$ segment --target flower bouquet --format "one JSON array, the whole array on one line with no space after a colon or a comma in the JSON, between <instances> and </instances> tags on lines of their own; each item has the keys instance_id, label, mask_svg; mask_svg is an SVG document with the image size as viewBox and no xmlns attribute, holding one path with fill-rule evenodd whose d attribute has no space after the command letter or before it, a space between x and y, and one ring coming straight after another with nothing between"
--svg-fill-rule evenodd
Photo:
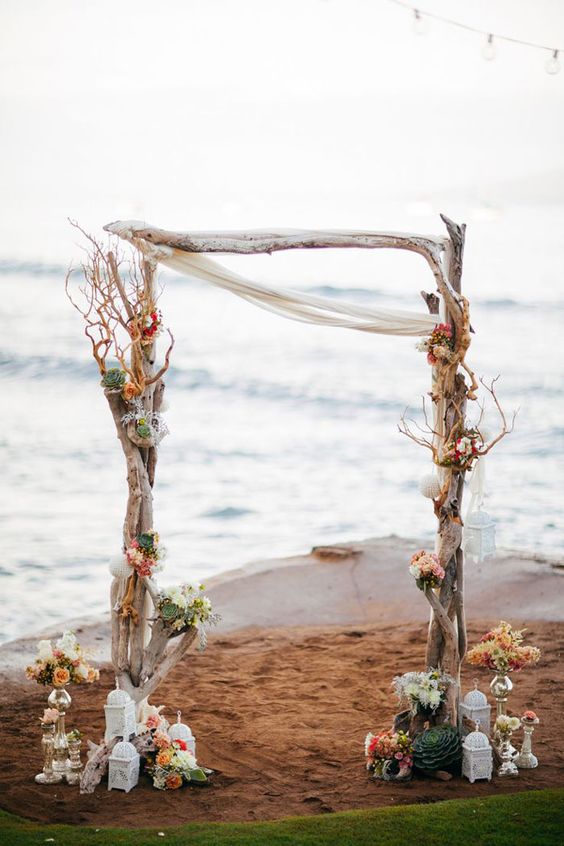
<instances>
[{"instance_id":1,"label":"flower bouquet","mask_svg":"<svg viewBox=\"0 0 564 846\"><path fill-rule=\"evenodd\" d=\"M142 346L148 346L154 343L154 342L160 334L162 327L162 315L160 311L153 306L145 307L138 319L139 328L141 336L140 342Z\"/></svg>"},{"instance_id":2,"label":"flower bouquet","mask_svg":"<svg viewBox=\"0 0 564 846\"><path fill-rule=\"evenodd\" d=\"M205 647L206 642L205 625L215 625L220 619L220 615L213 612L211 602L203 593L204 585L199 585L198 589L190 585L184 584L161 590L157 604L161 618L165 624L173 629L175 633L179 634L192 626L198 628L201 649Z\"/></svg>"},{"instance_id":3,"label":"flower bouquet","mask_svg":"<svg viewBox=\"0 0 564 846\"><path fill-rule=\"evenodd\" d=\"M513 630L509 623L501 621L499 625L481 637L480 642L468 651L467 659L470 664L487 668L501 674L513 671L517 672L530 665L537 663L540 657L540 651L537 647L521 645L524 638L523 631Z\"/></svg>"},{"instance_id":4,"label":"flower bouquet","mask_svg":"<svg viewBox=\"0 0 564 846\"><path fill-rule=\"evenodd\" d=\"M162 562L166 555L165 547L159 546L159 536L157 532L151 529L146 532L140 534L130 542L129 547L125 550L125 554L128 564L142 577L150 577L155 573L161 571L163 566Z\"/></svg>"},{"instance_id":5,"label":"flower bouquet","mask_svg":"<svg viewBox=\"0 0 564 846\"><path fill-rule=\"evenodd\" d=\"M409 569L410 573L416 580L416 584L419 589L423 591L427 588L434 588L440 586L445 576L445 572L439 561L438 556L433 553L428 553L424 550L420 550L412 556Z\"/></svg>"},{"instance_id":6,"label":"flower bouquet","mask_svg":"<svg viewBox=\"0 0 564 846\"><path fill-rule=\"evenodd\" d=\"M385 731L376 735L368 733L365 740L365 754L367 761L367 769L375 779L381 779L391 781L405 781L411 778L413 759L412 755L413 749L411 738L403 731Z\"/></svg>"},{"instance_id":7,"label":"flower bouquet","mask_svg":"<svg viewBox=\"0 0 564 846\"><path fill-rule=\"evenodd\" d=\"M447 688L455 681L452 677L438 670L432 669L426 672L409 672L394 678L393 685L398 698L409 703L412 715L421 714L428 716L435 713L441 704L445 701Z\"/></svg>"},{"instance_id":8,"label":"flower bouquet","mask_svg":"<svg viewBox=\"0 0 564 846\"><path fill-rule=\"evenodd\" d=\"M513 732L517 731L521 726L521 720L517 717L512 717L506 714L502 714L497 717L494 726L494 738L501 740L509 740Z\"/></svg>"},{"instance_id":9,"label":"flower bouquet","mask_svg":"<svg viewBox=\"0 0 564 846\"><path fill-rule=\"evenodd\" d=\"M208 777L205 770L198 766L196 759L187 749L187 743L183 740L178 739L172 740L167 731L169 725L167 720L158 713L158 709L154 709L145 721L144 730L150 732L152 737L152 749L147 750L145 769L152 778L154 787L161 790L179 789L184 783L204 784L208 782Z\"/></svg>"},{"instance_id":10,"label":"flower bouquet","mask_svg":"<svg viewBox=\"0 0 564 846\"><path fill-rule=\"evenodd\" d=\"M65 631L62 636L54 645L48 640L41 640L38 644L38 656L33 664L27 667L25 672L28 679L34 680L43 685L53 685L57 687L63 687L70 683L80 684L85 683L91 683L99 679L99 671L88 664L83 652L73 632Z\"/></svg>"},{"instance_id":11,"label":"flower bouquet","mask_svg":"<svg viewBox=\"0 0 564 846\"><path fill-rule=\"evenodd\" d=\"M457 469L466 470L470 469L474 460L480 455L480 451L484 446L483 439L477 428L461 428L456 437L446 443L442 456L437 463L441 466L459 468Z\"/></svg>"},{"instance_id":12,"label":"flower bouquet","mask_svg":"<svg viewBox=\"0 0 564 846\"><path fill-rule=\"evenodd\" d=\"M453 327L449 324L437 324L434 328L430 336L417 343L416 348L420 351L427 353L427 362L434 366L442 362L447 362L451 360L454 348Z\"/></svg>"}]
</instances>

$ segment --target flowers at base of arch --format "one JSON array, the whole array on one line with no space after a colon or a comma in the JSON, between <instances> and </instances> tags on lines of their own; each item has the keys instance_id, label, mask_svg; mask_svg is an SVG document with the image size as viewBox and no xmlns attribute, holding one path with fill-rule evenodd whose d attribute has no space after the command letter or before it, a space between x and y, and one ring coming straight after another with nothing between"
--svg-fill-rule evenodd
<instances>
[{"instance_id":1,"label":"flowers at base of arch","mask_svg":"<svg viewBox=\"0 0 564 846\"><path fill-rule=\"evenodd\" d=\"M410 777L413 761L413 748L411 739L408 734L402 731L394 732L390 730L375 735L369 732L365 739L365 746L366 768L376 778L392 778L400 779Z\"/></svg>"},{"instance_id":2,"label":"flowers at base of arch","mask_svg":"<svg viewBox=\"0 0 564 846\"><path fill-rule=\"evenodd\" d=\"M219 614L213 612L211 601L203 594L204 586L200 585L196 588L188 584L184 584L161 589L157 605L163 623L179 633L192 626L198 629L200 640L200 648L204 648L206 644L205 626L216 625L221 618Z\"/></svg>"},{"instance_id":3,"label":"flowers at base of arch","mask_svg":"<svg viewBox=\"0 0 564 846\"><path fill-rule=\"evenodd\" d=\"M163 566L162 562L166 556L166 549L159 545L159 535L153 528L145 532L137 535L130 543L125 552L126 559L129 565L137 572L140 577L150 577L161 570Z\"/></svg>"},{"instance_id":4,"label":"flowers at base of arch","mask_svg":"<svg viewBox=\"0 0 564 846\"><path fill-rule=\"evenodd\" d=\"M161 790L178 789L185 783L207 783L208 779L206 774L202 768L198 766L195 756L187 750L187 745L185 741L180 739L172 739L168 733L169 722L157 712L149 713L146 719L145 724L139 728L150 733L152 742L147 751L145 768L153 780L153 786Z\"/></svg>"},{"instance_id":5,"label":"flowers at base of arch","mask_svg":"<svg viewBox=\"0 0 564 846\"><path fill-rule=\"evenodd\" d=\"M462 428L454 438L445 445L442 456L436 463L441 466L465 469L470 469L474 460L479 457L481 451L484 447L483 439L479 431L475 428Z\"/></svg>"},{"instance_id":6,"label":"flowers at base of arch","mask_svg":"<svg viewBox=\"0 0 564 846\"><path fill-rule=\"evenodd\" d=\"M439 561L438 556L433 553L429 553L424 550L420 550L412 556L410 563L409 570L410 574L415 578L417 587L421 590L428 588L434 588L440 586L445 576L445 572Z\"/></svg>"},{"instance_id":7,"label":"flowers at base of arch","mask_svg":"<svg viewBox=\"0 0 564 846\"><path fill-rule=\"evenodd\" d=\"M434 713L445 700L447 691L450 685L454 683L454 679L449 675L437 669L431 669L426 672L408 672L394 678L392 683L399 700L408 702L412 714L424 712L430 712Z\"/></svg>"},{"instance_id":8,"label":"flowers at base of arch","mask_svg":"<svg viewBox=\"0 0 564 846\"><path fill-rule=\"evenodd\" d=\"M467 661L474 666L481 666L499 673L518 672L525 667L538 663L541 654L540 650L536 647L523 644L524 637L523 630L513 630L509 623L501 621L499 625L482 636L479 643L470 649L467 654Z\"/></svg>"},{"instance_id":9,"label":"flowers at base of arch","mask_svg":"<svg viewBox=\"0 0 564 846\"><path fill-rule=\"evenodd\" d=\"M62 687L70 683L80 684L93 682L99 679L99 671L89 664L84 653L73 632L66 630L54 645L48 640L39 640L37 658L33 664L28 666L25 671L27 678L43 685L53 685Z\"/></svg>"},{"instance_id":10,"label":"flowers at base of arch","mask_svg":"<svg viewBox=\"0 0 564 846\"><path fill-rule=\"evenodd\" d=\"M427 354L427 362L434 366L440 363L451 361L454 348L453 327L449 324L436 324L431 335L423 339L416 344L416 349Z\"/></svg>"},{"instance_id":11,"label":"flowers at base of arch","mask_svg":"<svg viewBox=\"0 0 564 846\"><path fill-rule=\"evenodd\" d=\"M519 718L503 714L497 717L494 726L494 735L502 739L508 739L512 733L518 730L521 726L521 722Z\"/></svg>"}]
</instances>

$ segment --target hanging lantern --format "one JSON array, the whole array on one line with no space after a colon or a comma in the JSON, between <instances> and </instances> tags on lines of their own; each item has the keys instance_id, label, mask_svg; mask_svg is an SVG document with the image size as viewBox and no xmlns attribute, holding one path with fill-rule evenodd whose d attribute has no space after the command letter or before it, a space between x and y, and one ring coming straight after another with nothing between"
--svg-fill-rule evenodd
<instances>
[{"instance_id":1,"label":"hanging lantern","mask_svg":"<svg viewBox=\"0 0 564 846\"><path fill-rule=\"evenodd\" d=\"M169 727L168 734L172 740L181 740L185 742L187 746L187 750L196 758L196 741L189 726L181 722L181 711L177 710L177 722Z\"/></svg>"},{"instance_id":2,"label":"hanging lantern","mask_svg":"<svg viewBox=\"0 0 564 846\"><path fill-rule=\"evenodd\" d=\"M464 528L462 546L466 554L473 557L479 562L483 561L487 557L494 556L496 551L495 538L495 524L491 517L484 511L479 508L467 515Z\"/></svg>"},{"instance_id":3,"label":"hanging lantern","mask_svg":"<svg viewBox=\"0 0 564 846\"><path fill-rule=\"evenodd\" d=\"M129 578L133 571L132 567L128 563L123 552L118 555L112 556L109 561L109 573L116 578L123 579Z\"/></svg>"},{"instance_id":4,"label":"hanging lantern","mask_svg":"<svg viewBox=\"0 0 564 846\"><path fill-rule=\"evenodd\" d=\"M438 477L434 474L427 474L420 479L419 486L420 493L425 497L431 499L435 499L439 497L441 492L441 486Z\"/></svg>"},{"instance_id":5,"label":"hanging lantern","mask_svg":"<svg viewBox=\"0 0 564 846\"><path fill-rule=\"evenodd\" d=\"M464 717L472 722L477 723L485 727L486 731L490 732L491 706L488 704L486 695L478 689L478 680L474 678L474 688L465 695L463 700L459 706L459 710L461 725L461 734L465 734L463 719Z\"/></svg>"},{"instance_id":6,"label":"hanging lantern","mask_svg":"<svg viewBox=\"0 0 564 846\"><path fill-rule=\"evenodd\" d=\"M467 777L471 783L478 779L484 779L491 780L493 767L493 755L491 746L487 735L479 730L480 723L478 719L476 722L475 730L468 734L463 743L462 775Z\"/></svg>"},{"instance_id":7,"label":"hanging lantern","mask_svg":"<svg viewBox=\"0 0 564 846\"><path fill-rule=\"evenodd\" d=\"M116 744L112 751L109 761L108 790L115 789L119 789L128 792L137 785L139 777L140 761L140 757L133 744L127 741L121 741Z\"/></svg>"},{"instance_id":8,"label":"hanging lantern","mask_svg":"<svg viewBox=\"0 0 564 846\"><path fill-rule=\"evenodd\" d=\"M119 688L118 680L116 678L116 689L111 691L108 695L106 705L104 706L106 726L105 735L105 741L109 742L112 738L119 737L126 741L132 736L136 734L135 704L127 692Z\"/></svg>"}]
</instances>

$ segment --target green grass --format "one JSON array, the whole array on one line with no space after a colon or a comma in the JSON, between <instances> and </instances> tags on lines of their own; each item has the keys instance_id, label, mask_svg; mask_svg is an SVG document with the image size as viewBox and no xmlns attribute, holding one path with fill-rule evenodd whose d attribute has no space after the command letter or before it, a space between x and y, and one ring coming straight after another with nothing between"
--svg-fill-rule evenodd
<instances>
[{"instance_id":1,"label":"green grass","mask_svg":"<svg viewBox=\"0 0 564 846\"><path fill-rule=\"evenodd\" d=\"M195 823L177 827L146 829L95 829L75 826L35 824L0 811L0 843L4 846L33 846L51 841L57 846L147 846L151 844L167 844L171 846L412 846L534 846L562 846L564 842L564 789L551 789L476 799L447 801L434 804L416 805L303 817L297 817L271 822L241 823ZM158 835L159 830L165 832L164 837Z\"/></svg>"}]
</instances>

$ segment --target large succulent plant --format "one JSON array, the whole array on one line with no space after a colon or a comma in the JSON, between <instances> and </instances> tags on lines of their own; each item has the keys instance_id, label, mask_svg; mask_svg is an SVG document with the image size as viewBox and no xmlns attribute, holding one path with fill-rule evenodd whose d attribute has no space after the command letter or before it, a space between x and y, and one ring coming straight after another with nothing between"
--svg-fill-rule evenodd
<instances>
[{"instance_id":1,"label":"large succulent plant","mask_svg":"<svg viewBox=\"0 0 564 846\"><path fill-rule=\"evenodd\" d=\"M413 762L418 769L426 771L444 770L459 762L462 755L462 749L459 731L453 725L443 724L429 728L416 737L413 744Z\"/></svg>"},{"instance_id":2,"label":"large succulent plant","mask_svg":"<svg viewBox=\"0 0 564 846\"><path fill-rule=\"evenodd\" d=\"M126 378L126 373L119 368L109 368L103 375L101 382L101 385L106 388L113 389L120 389L125 384Z\"/></svg>"}]
</instances>

